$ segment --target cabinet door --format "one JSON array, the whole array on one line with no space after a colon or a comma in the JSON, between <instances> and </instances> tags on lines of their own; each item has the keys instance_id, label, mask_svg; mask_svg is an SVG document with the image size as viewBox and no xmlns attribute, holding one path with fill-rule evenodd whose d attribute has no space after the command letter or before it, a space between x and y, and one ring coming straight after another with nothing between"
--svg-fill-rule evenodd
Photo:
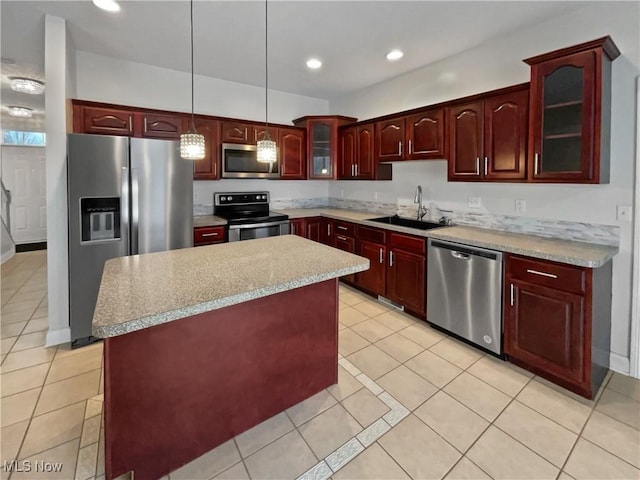
<instances>
[{"instance_id":1,"label":"cabinet door","mask_svg":"<svg viewBox=\"0 0 640 480\"><path fill-rule=\"evenodd\" d=\"M335 228L333 220L321 216L320 223L320 242L330 246L334 246L335 242Z\"/></svg>"},{"instance_id":2,"label":"cabinet door","mask_svg":"<svg viewBox=\"0 0 640 480\"><path fill-rule=\"evenodd\" d=\"M219 226L221 227L194 227L194 246L198 246L214 244L221 243L225 242L225 227Z\"/></svg>"},{"instance_id":3,"label":"cabinet door","mask_svg":"<svg viewBox=\"0 0 640 480\"><path fill-rule=\"evenodd\" d=\"M324 237L321 235L322 231L321 218L319 217L314 217L312 218L307 218L305 224L306 222L306 238L317 242L324 243L323 241Z\"/></svg>"},{"instance_id":4,"label":"cabinet door","mask_svg":"<svg viewBox=\"0 0 640 480\"><path fill-rule=\"evenodd\" d=\"M585 312L584 296L514 280L506 284L505 299L504 346L506 354L529 366L574 384L582 384L585 380L585 342L584 338Z\"/></svg>"},{"instance_id":5,"label":"cabinet door","mask_svg":"<svg viewBox=\"0 0 640 480\"><path fill-rule=\"evenodd\" d=\"M376 157L378 161L394 161L404 159L404 151L405 125L404 118L397 118L376 123L375 129L376 133Z\"/></svg>"},{"instance_id":6,"label":"cabinet door","mask_svg":"<svg viewBox=\"0 0 640 480\"><path fill-rule=\"evenodd\" d=\"M142 137L149 138L154 138L174 140L179 140L181 134L188 130L188 122L190 122L190 117L179 115L174 115L142 113Z\"/></svg>"},{"instance_id":7,"label":"cabinet door","mask_svg":"<svg viewBox=\"0 0 640 480\"><path fill-rule=\"evenodd\" d=\"M253 126L241 122L223 121L222 124L222 143L240 143L247 144L254 143Z\"/></svg>"},{"instance_id":8,"label":"cabinet door","mask_svg":"<svg viewBox=\"0 0 640 480\"><path fill-rule=\"evenodd\" d=\"M600 132L594 132L595 98L595 85L596 53L589 51L545 62L532 66L531 81L530 153L531 157L529 174L532 179L547 180L588 181L594 179L594 138L599 138Z\"/></svg>"},{"instance_id":9,"label":"cabinet door","mask_svg":"<svg viewBox=\"0 0 640 480\"><path fill-rule=\"evenodd\" d=\"M484 103L484 144L483 175L485 179L524 179L526 175L525 163L528 121L528 90L502 95L487 99Z\"/></svg>"},{"instance_id":10,"label":"cabinet door","mask_svg":"<svg viewBox=\"0 0 640 480\"><path fill-rule=\"evenodd\" d=\"M369 270L357 273L355 283L362 288L376 295L384 295L386 282L386 265L385 261L387 256L387 250L385 245L366 241L359 241L357 254L370 260L370 266Z\"/></svg>"},{"instance_id":11,"label":"cabinet door","mask_svg":"<svg viewBox=\"0 0 640 480\"><path fill-rule=\"evenodd\" d=\"M445 113L444 109L437 109L427 111L407 117L406 121L407 137L407 159L441 159L446 158L445 147Z\"/></svg>"},{"instance_id":12,"label":"cabinet door","mask_svg":"<svg viewBox=\"0 0 640 480\"><path fill-rule=\"evenodd\" d=\"M392 300L403 305L408 309L421 315L424 315L426 310L425 297L426 269L426 257L410 253L400 250L391 249L389 252L389 265L387 269L387 297Z\"/></svg>"},{"instance_id":13,"label":"cabinet door","mask_svg":"<svg viewBox=\"0 0 640 480\"><path fill-rule=\"evenodd\" d=\"M270 138L274 141L278 141L278 134L279 136L278 128L274 127L254 126L253 129L253 143L257 144L258 140L263 140L266 132L268 131Z\"/></svg>"},{"instance_id":14,"label":"cabinet door","mask_svg":"<svg viewBox=\"0 0 640 480\"><path fill-rule=\"evenodd\" d=\"M336 121L322 120L309 121L307 132L308 132L308 153L309 157L308 170L308 178L316 178L320 179L333 178L335 165L334 164L337 151L336 145L338 140L336 134L337 132Z\"/></svg>"},{"instance_id":15,"label":"cabinet door","mask_svg":"<svg viewBox=\"0 0 640 480\"><path fill-rule=\"evenodd\" d=\"M483 148L483 110L482 101L469 104L451 107L449 113L450 142L448 167L449 171L449 180L476 180L481 178L481 169L480 165Z\"/></svg>"},{"instance_id":16,"label":"cabinet door","mask_svg":"<svg viewBox=\"0 0 640 480\"><path fill-rule=\"evenodd\" d=\"M367 179L375 179L374 144L374 124L358 126L357 136L356 155L356 178Z\"/></svg>"},{"instance_id":17,"label":"cabinet door","mask_svg":"<svg viewBox=\"0 0 640 480\"><path fill-rule=\"evenodd\" d=\"M305 221L304 217L299 219L290 219L290 234L296 235L307 238L306 237L307 234L306 229Z\"/></svg>"},{"instance_id":18,"label":"cabinet door","mask_svg":"<svg viewBox=\"0 0 640 480\"><path fill-rule=\"evenodd\" d=\"M194 179L201 180L214 180L219 179L221 149L220 138L220 124L217 120L213 120L201 118L195 118L194 122L196 130L205 137L205 158L203 159L194 161Z\"/></svg>"},{"instance_id":19,"label":"cabinet door","mask_svg":"<svg viewBox=\"0 0 640 480\"><path fill-rule=\"evenodd\" d=\"M334 236L333 246L338 249L351 253L355 253L355 239L352 237L350 237L336 233ZM354 283L355 279L355 274L345 275L340 279L349 282Z\"/></svg>"},{"instance_id":20,"label":"cabinet door","mask_svg":"<svg viewBox=\"0 0 640 480\"><path fill-rule=\"evenodd\" d=\"M77 129L76 133L99 134L127 136L133 136L134 130L134 113L130 111L95 107L85 107L83 106L79 108L82 121L81 129Z\"/></svg>"},{"instance_id":21,"label":"cabinet door","mask_svg":"<svg viewBox=\"0 0 640 480\"><path fill-rule=\"evenodd\" d=\"M306 179L306 151L305 134L304 130L294 129L279 129L279 136L278 141L280 153L280 179Z\"/></svg>"},{"instance_id":22,"label":"cabinet door","mask_svg":"<svg viewBox=\"0 0 640 480\"><path fill-rule=\"evenodd\" d=\"M357 138L357 127L342 129L340 135L340 155L338 161L339 170L338 175L338 179L348 179L355 176L355 170Z\"/></svg>"}]
</instances>

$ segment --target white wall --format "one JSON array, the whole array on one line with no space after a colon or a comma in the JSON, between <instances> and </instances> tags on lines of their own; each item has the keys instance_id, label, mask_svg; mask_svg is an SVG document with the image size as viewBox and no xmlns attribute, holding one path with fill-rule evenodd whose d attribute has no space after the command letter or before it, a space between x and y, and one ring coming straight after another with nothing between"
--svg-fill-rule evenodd
<instances>
[{"instance_id":1,"label":"white wall","mask_svg":"<svg viewBox=\"0 0 640 480\"><path fill-rule=\"evenodd\" d=\"M66 173L66 111L67 95L73 95L74 82L70 80L75 74L68 50L73 50L67 34L65 20L61 18L47 15L45 19L45 76L47 84L45 103L45 130L47 138L46 157L47 230L47 257L49 312L49 328L46 341L47 346L68 342L70 338L68 300L67 188Z\"/></svg>"},{"instance_id":2,"label":"white wall","mask_svg":"<svg viewBox=\"0 0 640 480\"><path fill-rule=\"evenodd\" d=\"M529 68L522 59L610 34L623 54L613 64L611 147L611 182L607 185L594 186L578 185L563 185L447 183L446 161L394 163L392 182L331 182L329 195L373 201L376 193L379 201L395 202L399 199L411 199L417 184L422 184L427 202L432 201L442 208L468 211L467 196L481 196L485 212L514 215L514 199L525 199L527 204L526 216L612 225L618 224L621 230L620 253L614 258L613 283L612 367L620 371L628 372L631 292L632 223L616 221L616 205L632 205L634 184L633 175L635 159L635 81L640 63L638 22L640 11L639 3L602 2L569 15L557 18L494 40L463 53L397 78L331 101L331 112L364 119L529 81Z\"/></svg>"},{"instance_id":3,"label":"white wall","mask_svg":"<svg viewBox=\"0 0 640 480\"><path fill-rule=\"evenodd\" d=\"M173 70L108 57L82 51L78 51L76 56L77 64L77 98L88 100L160 109L172 111L191 112L190 74ZM259 121L264 121L265 109L265 100L263 88L207 77L195 75L195 113ZM291 124L291 120L306 115L328 113L329 104L327 100L269 90L269 121L274 123Z\"/></svg>"}]
</instances>

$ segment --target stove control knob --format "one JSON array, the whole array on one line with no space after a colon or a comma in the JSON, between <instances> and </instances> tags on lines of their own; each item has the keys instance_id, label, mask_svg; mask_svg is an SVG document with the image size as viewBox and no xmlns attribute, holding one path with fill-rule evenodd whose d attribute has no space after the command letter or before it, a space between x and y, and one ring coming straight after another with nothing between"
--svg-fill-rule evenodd
<instances>
[{"instance_id":1,"label":"stove control knob","mask_svg":"<svg viewBox=\"0 0 640 480\"><path fill-rule=\"evenodd\" d=\"M226 199L227 198L223 196L219 198L221 199L220 200L224 202Z\"/></svg>"},{"instance_id":2,"label":"stove control knob","mask_svg":"<svg viewBox=\"0 0 640 480\"><path fill-rule=\"evenodd\" d=\"M228 196L227 199L227 201L230 201L234 198L232 196Z\"/></svg>"}]
</instances>

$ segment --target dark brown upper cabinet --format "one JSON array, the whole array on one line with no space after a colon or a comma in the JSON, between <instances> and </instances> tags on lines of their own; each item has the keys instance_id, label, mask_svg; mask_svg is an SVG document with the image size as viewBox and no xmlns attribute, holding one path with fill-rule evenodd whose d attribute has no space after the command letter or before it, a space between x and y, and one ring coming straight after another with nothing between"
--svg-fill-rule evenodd
<instances>
[{"instance_id":1,"label":"dark brown upper cabinet","mask_svg":"<svg viewBox=\"0 0 640 480\"><path fill-rule=\"evenodd\" d=\"M120 110L115 108L92 106L87 106L78 104L74 104L73 109L74 113L74 132L79 133L130 136L134 136L134 111Z\"/></svg>"},{"instance_id":2,"label":"dark brown upper cabinet","mask_svg":"<svg viewBox=\"0 0 640 480\"><path fill-rule=\"evenodd\" d=\"M526 179L526 151L528 108L528 87L524 85L514 89L510 88L506 93L494 94L470 103L449 107L449 180L462 181L511 181Z\"/></svg>"},{"instance_id":3,"label":"dark brown upper cabinet","mask_svg":"<svg viewBox=\"0 0 640 480\"><path fill-rule=\"evenodd\" d=\"M405 120L406 138L406 146L407 150L405 158L409 160L430 159L446 159L445 119L445 111L442 107L407 116Z\"/></svg>"},{"instance_id":4,"label":"dark brown upper cabinet","mask_svg":"<svg viewBox=\"0 0 640 480\"><path fill-rule=\"evenodd\" d=\"M609 183L610 122L611 100L611 62L621 54L609 36L596 40L524 60L531 66L531 88L529 130L529 155L528 176L530 181L540 182L587 183Z\"/></svg>"},{"instance_id":5,"label":"dark brown upper cabinet","mask_svg":"<svg viewBox=\"0 0 640 480\"><path fill-rule=\"evenodd\" d=\"M380 164L375 161L374 153L375 147L375 127L373 123L368 123L345 127L340 129L340 153L338 163L338 179L345 179L376 180L384 180L391 179L391 165L385 164Z\"/></svg>"},{"instance_id":6,"label":"dark brown upper cabinet","mask_svg":"<svg viewBox=\"0 0 640 480\"><path fill-rule=\"evenodd\" d=\"M226 121L222 121L222 126L221 135L223 143L232 143L251 144L255 143L255 137L253 125L244 122Z\"/></svg>"},{"instance_id":7,"label":"dark brown upper cabinet","mask_svg":"<svg viewBox=\"0 0 640 480\"><path fill-rule=\"evenodd\" d=\"M405 123L404 116L379 122L375 123L375 157L378 162L385 162L396 161L404 159Z\"/></svg>"},{"instance_id":8,"label":"dark brown upper cabinet","mask_svg":"<svg viewBox=\"0 0 640 480\"><path fill-rule=\"evenodd\" d=\"M194 180L216 180L220 178L220 157L221 153L220 144L220 122L212 119L196 117L194 123L197 132L205 137L205 158L203 159L194 161ZM187 120L190 122L190 118Z\"/></svg>"},{"instance_id":9,"label":"dark brown upper cabinet","mask_svg":"<svg viewBox=\"0 0 640 480\"><path fill-rule=\"evenodd\" d=\"M277 145L279 149L280 159L280 179L306 179L306 153L305 130L297 128L280 128L278 136Z\"/></svg>"},{"instance_id":10,"label":"dark brown upper cabinet","mask_svg":"<svg viewBox=\"0 0 640 480\"><path fill-rule=\"evenodd\" d=\"M338 163L340 145L338 128L341 126L346 125L356 122L356 118L340 116L305 116L292 121L295 126L306 128L307 134L307 179L333 179L338 178L340 167Z\"/></svg>"},{"instance_id":11,"label":"dark brown upper cabinet","mask_svg":"<svg viewBox=\"0 0 640 480\"><path fill-rule=\"evenodd\" d=\"M142 113L142 127L141 136L147 138L153 138L173 140L179 140L181 134L187 131L190 120L190 116L175 114L176 115L147 113Z\"/></svg>"}]
</instances>

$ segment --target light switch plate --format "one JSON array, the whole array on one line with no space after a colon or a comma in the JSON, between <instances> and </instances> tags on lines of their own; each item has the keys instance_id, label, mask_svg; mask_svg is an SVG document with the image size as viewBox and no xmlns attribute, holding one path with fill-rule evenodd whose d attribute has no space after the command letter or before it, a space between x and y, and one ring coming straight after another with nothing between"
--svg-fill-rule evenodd
<instances>
[{"instance_id":1,"label":"light switch plate","mask_svg":"<svg viewBox=\"0 0 640 480\"><path fill-rule=\"evenodd\" d=\"M472 196L468 196L468 207L475 208L481 208L482 206L482 202L481 197Z\"/></svg>"},{"instance_id":2,"label":"light switch plate","mask_svg":"<svg viewBox=\"0 0 640 480\"><path fill-rule=\"evenodd\" d=\"M628 205L618 205L617 208L617 220L620 221L629 222L631 221L632 213L632 207Z\"/></svg>"}]
</instances>

